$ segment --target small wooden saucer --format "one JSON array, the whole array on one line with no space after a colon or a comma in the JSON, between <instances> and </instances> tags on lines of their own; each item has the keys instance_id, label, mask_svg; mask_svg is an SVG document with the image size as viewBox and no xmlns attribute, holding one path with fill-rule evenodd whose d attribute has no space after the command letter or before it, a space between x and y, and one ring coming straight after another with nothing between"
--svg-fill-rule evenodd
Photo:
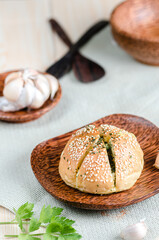
<instances>
[{"instance_id":1,"label":"small wooden saucer","mask_svg":"<svg viewBox=\"0 0 159 240\"><path fill-rule=\"evenodd\" d=\"M15 123L21 123L31 121L39 118L43 115L49 111L57 105L61 97L62 93L60 84L59 83L59 88L53 100L48 99L41 108L35 110L31 110L25 109L20 111L14 112L6 112L0 111L0 120L3 121ZM0 96L2 96L3 95L4 81L8 74L12 73L14 71L12 71L8 72L0 73Z\"/></svg>"},{"instance_id":2,"label":"small wooden saucer","mask_svg":"<svg viewBox=\"0 0 159 240\"><path fill-rule=\"evenodd\" d=\"M100 119L93 123L96 125L105 124L110 124L124 129L135 134L144 152L145 165L142 173L140 177L134 186L130 189L126 191L121 192L108 195L95 195L81 192L77 190L66 185L61 178L58 171L58 167L61 154L67 142L70 137L76 130L54 138L44 142L36 146L31 155L31 165L34 173L36 177L42 186L53 196L58 199L75 207L86 209L99 210L114 209L127 206L144 200L158 193L159 193L159 171L153 165L159 149L159 128L150 122L143 118L131 115L121 114L115 114Z\"/></svg>"}]
</instances>

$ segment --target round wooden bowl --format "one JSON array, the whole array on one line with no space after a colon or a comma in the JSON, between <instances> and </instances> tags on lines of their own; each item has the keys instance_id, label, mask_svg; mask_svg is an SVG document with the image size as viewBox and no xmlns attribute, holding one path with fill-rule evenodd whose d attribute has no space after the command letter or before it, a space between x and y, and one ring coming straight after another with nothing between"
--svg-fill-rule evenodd
<instances>
[{"instance_id":1,"label":"round wooden bowl","mask_svg":"<svg viewBox=\"0 0 159 240\"><path fill-rule=\"evenodd\" d=\"M3 121L15 123L21 123L31 121L37 119L49 111L57 105L61 97L62 93L61 87L59 83L59 87L58 90L53 99L53 100L48 99L41 108L33 110L29 110L26 108L22 110L14 112L6 112L0 111L0 120ZM0 73L0 96L2 96L3 95L4 81L8 74L12 73L14 71L10 71L8 72ZM16 71L18 71L17 69Z\"/></svg>"},{"instance_id":2,"label":"round wooden bowl","mask_svg":"<svg viewBox=\"0 0 159 240\"><path fill-rule=\"evenodd\" d=\"M112 32L114 37L117 42L123 49L137 60L143 63L151 65L159 65L159 0L127 0L121 4L116 7L111 16L111 22Z\"/></svg>"}]
</instances>

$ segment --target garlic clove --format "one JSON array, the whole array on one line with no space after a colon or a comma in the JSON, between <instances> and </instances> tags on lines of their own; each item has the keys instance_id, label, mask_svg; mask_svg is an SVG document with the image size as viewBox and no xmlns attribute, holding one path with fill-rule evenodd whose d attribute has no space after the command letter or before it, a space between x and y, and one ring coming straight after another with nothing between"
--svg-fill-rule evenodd
<instances>
[{"instance_id":1,"label":"garlic clove","mask_svg":"<svg viewBox=\"0 0 159 240\"><path fill-rule=\"evenodd\" d=\"M26 83L23 89L22 90L22 91L19 98L16 103L21 107L21 109L29 106L32 102L34 98L35 94L35 89L34 84L33 86L30 82L26 82Z\"/></svg>"},{"instance_id":2,"label":"garlic clove","mask_svg":"<svg viewBox=\"0 0 159 240\"><path fill-rule=\"evenodd\" d=\"M51 97L52 100L54 96L57 91L59 86L58 81L54 76L48 74L44 75L47 77L50 87Z\"/></svg>"},{"instance_id":3,"label":"garlic clove","mask_svg":"<svg viewBox=\"0 0 159 240\"><path fill-rule=\"evenodd\" d=\"M14 80L18 78L21 78L22 75L21 72L12 72L14 73L10 73L5 79L5 85Z\"/></svg>"},{"instance_id":4,"label":"garlic clove","mask_svg":"<svg viewBox=\"0 0 159 240\"><path fill-rule=\"evenodd\" d=\"M3 90L3 96L8 100L12 102L16 102L18 99L20 95L23 88L23 80L21 78L17 78L19 79L16 79L13 81L8 82L7 86L6 84Z\"/></svg>"},{"instance_id":5,"label":"garlic clove","mask_svg":"<svg viewBox=\"0 0 159 240\"><path fill-rule=\"evenodd\" d=\"M158 152L154 166L158 169L159 169L159 152Z\"/></svg>"},{"instance_id":6,"label":"garlic clove","mask_svg":"<svg viewBox=\"0 0 159 240\"><path fill-rule=\"evenodd\" d=\"M0 99L0 110L2 110L4 112L12 112L20 110L20 107L17 103L9 102L6 98L2 97Z\"/></svg>"},{"instance_id":7,"label":"garlic clove","mask_svg":"<svg viewBox=\"0 0 159 240\"><path fill-rule=\"evenodd\" d=\"M47 78L41 74L40 73L37 77L37 79L35 81L35 85L39 91L43 94L45 101L49 98L50 94L50 88Z\"/></svg>"},{"instance_id":8,"label":"garlic clove","mask_svg":"<svg viewBox=\"0 0 159 240\"><path fill-rule=\"evenodd\" d=\"M25 88L22 88L20 95L17 101L13 102L8 101L6 98L0 99L0 110L4 111L5 112L11 112L20 110L27 107L32 103L35 93L35 89L34 85L33 85L29 82L27 82L24 87Z\"/></svg>"},{"instance_id":9,"label":"garlic clove","mask_svg":"<svg viewBox=\"0 0 159 240\"><path fill-rule=\"evenodd\" d=\"M147 232L147 227L144 221L140 221L140 222L129 226L124 229L121 233L121 238L127 240L140 240L144 238L146 236Z\"/></svg>"},{"instance_id":10,"label":"garlic clove","mask_svg":"<svg viewBox=\"0 0 159 240\"><path fill-rule=\"evenodd\" d=\"M25 95L26 99L26 103L28 107L32 102L34 98L35 94L35 87L32 81L31 80L29 81L25 84L25 88L26 94L25 92L26 97Z\"/></svg>"},{"instance_id":11,"label":"garlic clove","mask_svg":"<svg viewBox=\"0 0 159 240\"><path fill-rule=\"evenodd\" d=\"M45 100L43 95L36 87L35 89L35 93L32 103L28 106L31 108L35 109L39 108L44 104Z\"/></svg>"}]
</instances>

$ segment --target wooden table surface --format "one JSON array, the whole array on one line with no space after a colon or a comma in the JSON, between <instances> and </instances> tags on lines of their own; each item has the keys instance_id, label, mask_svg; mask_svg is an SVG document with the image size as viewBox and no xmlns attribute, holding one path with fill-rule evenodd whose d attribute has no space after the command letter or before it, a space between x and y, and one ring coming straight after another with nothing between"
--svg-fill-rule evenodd
<instances>
[{"instance_id":1,"label":"wooden table surface","mask_svg":"<svg viewBox=\"0 0 159 240\"><path fill-rule=\"evenodd\" d=\"M81 34L89 27L97 21L104 18L109 18L111 12L114 6L118 4L122 0L79 0L66 0L68 1L60 0L0 0L0 71L6 71L10 69L14 69L24 67L30 67L44 71L47 67L65 53L67 48L51 30L48 23L48 19L52 17L58 20L62 25L73 41L76 41ZM14 225L7 225L5 226L0 226L0 240L4 240L3 235L6 234L18 234L18 228ZM14 215L8 210L0 206L0 221L9 221L14 218Z\"/></svg>"}]
</instances>

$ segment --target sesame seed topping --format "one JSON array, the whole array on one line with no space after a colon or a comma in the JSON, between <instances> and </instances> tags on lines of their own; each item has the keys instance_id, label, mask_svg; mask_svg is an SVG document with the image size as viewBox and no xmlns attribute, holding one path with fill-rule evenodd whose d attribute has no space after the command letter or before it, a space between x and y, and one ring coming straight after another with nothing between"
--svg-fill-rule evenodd
<instances>
[{"instance_id":1,"label":"sesame seed topping","mask_svg":"<svg viewBox=\"0 0 159 240\"><path fill-rule=\"evenodd\" d=\"M140 147L134 134L128 132L122 129L106 124L102 124L99 128L94 125L89 125L83 128L78 130L75 134L73 134L67 146L67 154L63 157L64 161L66 155L67 159L66 163L69 169L67 170L72 169L76 175L80 177L80 181L84 181L93 184L98 187L99 183L103 183L107 184L106 186L111 184L111 189L114 189L114 183L120 179L124 179L130 174L138 168L139 162L138 156L136 154ZM109 149L111 149L115 166L115 172L112 172L109 156Z\"/></svg>"}]
</instances>

